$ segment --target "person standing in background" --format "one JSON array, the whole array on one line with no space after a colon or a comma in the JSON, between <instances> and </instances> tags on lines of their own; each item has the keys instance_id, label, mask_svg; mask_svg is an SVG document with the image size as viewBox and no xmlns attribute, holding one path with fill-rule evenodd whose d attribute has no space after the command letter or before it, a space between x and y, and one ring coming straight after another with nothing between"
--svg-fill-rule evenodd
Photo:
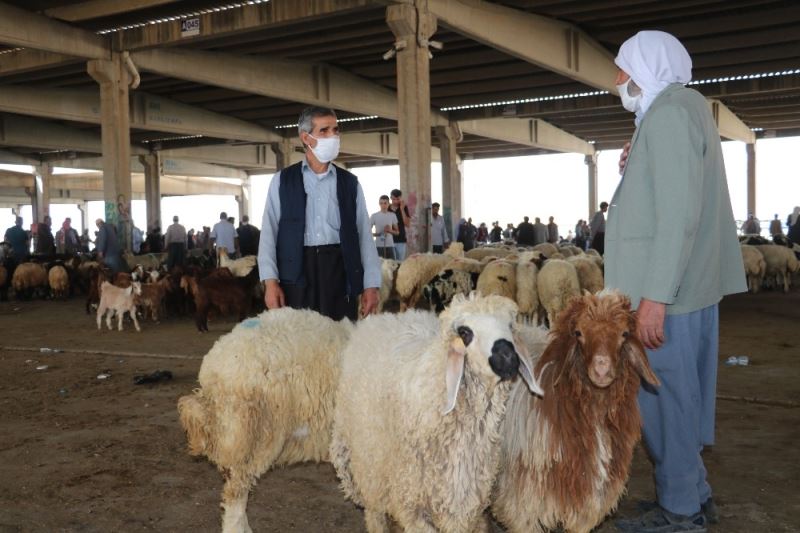
<instances>
[{"instance_id":1,"label":"person standing in background","mask_svg":"<svg viewBox=\"0 0 800 533\"><path fill-rule=\"evenodd\" d=\"M769 231L771 236L782 235L783 233L781 221L779 219L779 215L775 214L773 219L770 223Z\"/></svg>"},{"instance_id":2,"label":"person standing in background","mask_svg":"<svg viewBox=\"0 0 800 533\"><path fill-rule=\"evenodd\" d=\"M406 256L407 230L411 223L411 219L408 208L405 203L402 197L402 191L398 189L393 189L390 194L391 196L391 205L389 210L395 214L397 218L397 224L399 231L398 235L394 237L395 255L396 259L400 261L404 260Z\"/></svg>"},{"instance_id":3,"label":"person standing in background","mask_svg":"<svg viewBox=\"0 0 800 533\"><path fill-rule=\"evenodd\" d=\"M601 256L604 255L605 245L605 239L606 223L605 214L608 209L608 203L604 201L600 203L600 208L594 215L589 225L590 231L590 239L589 246L597 251Z\"/></svg>"},{"instance_id":4,"label":"person standing in background","mask_svg":"<svg viewBox=\"0 0 800 533\"><path fill-rule=\"evenodd\" d=\"M554 244L556 244L559 240L558 225L554 221L554 216L549 216L549 222L547 226L547 231L548 235L547 238L547 242Z\"/></svg>"},{"instance_id":5,"label":"person standing in background","mask_svg":"<svg viewBox=\"0 0 800 533\"><path fill-rule=\"evenodd\" d=\"M380 211L373 213L370 217L370 227L376 228L374 232L376 247L379 256L386 259L395 259L395 249L393 237L400 233L397 224L397 218L394 213L389 212L390 198L386 195L382 195L379 200Z\"/></svg>"},{"instance_id":6,"label":"person standing in background","mask_svg":"<svg viewBox=\"0 0 800 533\"><path fill-rule=\"evenodd\" d=\"M45 214L43 222L38 224L37 229L36 254L51 255L55 253L55 244L54 237L51 230L51 217Z\"/></svg>"},{"instance_id":7,"label":"person standing in background","mask_svg":"<svg viewBox=\"0 0 800 533\"><path fill-rule=\"evenodd\" d=\"M4 240L10 244L13 254L18 262L23 262L29 257L29 248L30 242L28 233L22 228L23 222L22 217L16 216L15 219L15 225L7 229L4 236Z\"/></svg>"},{"instance_id":8,"label":"person standing in background","mask_svg":"<svg viewBox=\"0 0 800 533\"><path fill-rule=\"evenodd\" d=\"M187 236L185 227L179 223L179 216L173 216L173 223L169 226L165 235L165 244L168 253L167 262L167 268L170 272L174 266L183 266L185 258Z\"/></svg>"},{"instance_id":9,"label":"person standing in background","mask_svg":"<svg viewBox=\"0 0 800 533\"><path fill-rule=\"evenodd\" d=\"M437 201L431 204L431 233L432 253L442 253L450 241L448 236L444 217L439 214L440 205Z\"/></svg>"},{"instance_id":10,"label":"person standing in background","mask_svg":"<svg viewBox=\"0 0 800 533\"><path fill-rule=\"evenodd\" d=\"M540 244L546 242L548 238L548 232L547 227L541 221L539 217L535 217L535 221L533 225L533 235L534 245Z\"/></svg>"},{"instance_id":11,"label":"person standing in background","mask_svg":"<svg viewBox=\"0 0 800 533\"><path fill-rule=\"evenodd\" d=\"M106 224L103 220L99 218L95 221L98 228L98 233L96 243L96 252L100 261L112 270L113 274L127 270L123 265L121 257L119 242L117 236L117 229L111 224Z\"/></svg>"},{"instance_id":12,"label":"person standing in background","mask_svg":"<svg viewBox=\"0 0 800 533\"><path fill-rule=\"evenodd\" d=\"M220 212L219 221L214 226L210 234L211 243L216 249L217 262L219 260L220 248L224 247L231 258L235 257L237 252L237 247L236 243L237 239L235 229L233 225L229 220L226 212Z\"/></svg>"},{"instance_id":13,"label":"person standing in background","mask_svg":"<svg viewBox=\"0 0 800 533\"><path fill-rule=\"evenodd\" d=\"M250 224L248 215L243 215L241 224L236 231L238 236L240 253L243 256L258 255L258 247L260 236L260 230L256 227Z\"/></svg>"}]
</instances>

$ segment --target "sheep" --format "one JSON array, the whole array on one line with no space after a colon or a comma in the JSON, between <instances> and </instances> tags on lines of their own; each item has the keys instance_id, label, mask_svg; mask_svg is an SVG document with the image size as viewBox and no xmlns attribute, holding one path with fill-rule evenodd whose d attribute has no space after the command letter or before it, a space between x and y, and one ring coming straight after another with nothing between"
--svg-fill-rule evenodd
<instances>
[{"instance_id":1,"label":"sheep","mask_svg":"<svg viewBox=\"0 0 800 533\"><path fill-rule=\"evenodd\" d=\"M233 260L229 258L227 249L224 247L218 247L219 261L219 266L227 268L237 277L246 277L256 266L257 260L257 256L246 256L239 259Z\"/></svg>"},{"instance_id":2,"label":"sheep","mask_svg":"<svg viewBox=\"0 0 800 533\"><path fill-rule=\"evenodd\" d=\"M747 276L749 290L753 293L758 293L764 280L766 272L766 260L760 250L754 246L750 245L742 244L741 247L745 272Z\"/></svg>"},{"instance_id":3,"label":"sheep","mask_svg":"<svg viewBox=\"0 0 800 533\"><path fill-rule=\"evenodd\" d=\"M556 245L551 243L546 242L544 243L540 243L535 246L531 249L541 251L547 258L551 258L555 254L559 253L559 249Z\"/></svg>"},{"instance_id":4,"label":"sheep","mask_svg":"<svg viewBox=\"0 0 800 533\"><path fill-rule=\"evenodd\" d=\"M508 249L496 246L483 246L485 247L474 248L468 251L463 255L467 258L474 259L480 261L485 257L489 256L493 256L496 258L501 258L507 256L512 252Z\"/></svg>"},{"instance_id":5,"label":"sheep","mask_svg":"<svg viewBox=\"0 0 800 533\"><path fill-rule=\"evenodd\" d=\"M265 312L236 326L231 333L221 337L203 358L198 377L200 388L178 401L179 420L187 435L189 453L194 456L206 456L224 475L222 532L227 533L249 532L246 509L249 490L260 476L273 466L288 465L304 461L328 461L335 388L339 378L341 352L354 326L347 320L336 322L313 311L283 308Z\"/></svg>"},{"instance_id":6,"label":"sheep","mask_svg":"<svg viewBox=\"0 0 800 533\"><path fill-rule=\"evenodd\" d=\"M503 296L514 300L516 296L516 263L500 259L487 264L478 278L476 286L476 290L485 296L492 294Z\"/></svg>"},{"instance_id":7,"label":"sheep","mask_svg":"<svg viewBox=\"0 0 800 533\"><path fill-rule=\"evenodd\" d=\"M459 242L451 242L449 246L444 250L443 254L453 258L464 257L464 248L463 243Z\"/></svg>"},{"instance_id":8,"label":"sheep","mask_svg":"<svg viewBox=\"0 0 800 533\"><path fill-rule=\"evenodd\" d=\"M468 272L477 275L481 273L485 266L482 262L464 257L456 258L446 264L446 268Z\"/></svg>"},{"instance_id":9,"label":"sheep","mask_svg":"<svg viewBox=\"0 0 800 533\"><path fill-rule=\"evenodd\" d=\"M547 260L538 274L537 283L539 299L546 312L547 318L551 325L557 319L559 313L566 307L569 300L574 297L580 295L580 286L577 272L573 264L561 259Z\"/></svg>"},{"instance_id":10,"label":"sheep","mask_svg":"<svg viewBox=\"0 0 800 533\"><path fill-rule=\"evenodd\" d=\"M771 244L755 246L763 254L766 264L765 278L774 279L777 286L783 285L784 292L788 292L791 284L791 274L800 271L800 263L791 249L785 247Z\"/></svg>"},{"instance_id":11,"label":"sheep","mask_svg":"<svg viewBox=\"0 0 800 533\"><path fill-rule=\"evenodd\" d=\"M641 379L654 387L660 384L649 365L643 346L635 336L636 321L628 298L614 291L605 291L595 295L586 295L572 301L556 320L545 348L546 332L530 327L521 330L519 337L531 354L540 354L534 370L544 390L544 397L535 397L517 383L512 390L502 430L501 468L493 495L492 512L510 533L551 531L560 528L567 533L590 531L615 509L625 490L634 448L639 440L641 423L637 400Z\"/></svg>"},{"instance_id":12,"label":"sheep","mask_svg":"<svg viewBox=\"0 0 800 533\"><path fill-rule=\"evenodd\" d=\"M442 312L452 301L457 294L468 295L473 289L477 280L477 275L463 270L458 270L451 268L446 268L441 271L423 287L422 292L423 296L428 303L430 309L438 313Z\"/></svg>"},{"instance_id":13,"label":"sheep","mask_svg":"<svg viewBox=\"0 0 800 533\"><path fill-rule=\"evenodd\" d=\"M565 259L575 267L578 276L579 286L582 291L587 291L591 293L595 293L601 291L604 286L604 279L602 271L595 261L585 256L572 256Z\"/></svg>"},{"instance_id":14,"label":"sheep","mask_svg":"<svg viewBox=\"0 0 800 533\"><path fill-rule=\"evenodd\" d=\"M139 255L129 255L124 252L123 257L127 265L129 270L134 269L137 265L141 265L145 269L158 269L162 264L166 262L167 257L167 253L159 253L157 254L151 253Z\"/></svg>"},{"instance_id":15,"label":"sheep","mask_svg":"<svg viewBox=\"0 0 800 533\"><path fill-rule=\"evenodd\" d=\"M431 312L411 311L398 315L373 315L357 325L342 355L341 376L336 396L331 456L345 495L364 508L367 531L388 532L387 514L406 531L468 532L488 526L483 516L496 473L499 448L499 431L512 379L518 372L533 391L539 391L522 350L513 340L517 309L513 301L495 295L484 297L474 292L469 298L458 296L438 318Z\"/></svg>"},{"instance_id":16,"label":"sheep","mask_svg":"<svg viewBox=\"0 0 800 533\"><path fill-rule=\"evenodd\" d=\"M408 308L414 308L422 296L422 287L427 283L454 258L448 254L417 253L410 256L401 263L397 271L396 288L401 303L400 308L402 312Z\"/></svg>"},{"instance_id":17,"label":"sheep","mask_svg":"<svg viewBox=\"0 0 800 533\"><path fill-rule=\"evenodd\" d=\"M379 290L379 297L378 312L382 312L386 303L394 293L396 295L396 278L400 262L396 261L397 260L381 258L381 286Z\"/></svg>"},{"instance_id":18,"label":"sheep","mask_svg":"<svg viewBox=\"0 0 800 533\"><path fill-rule=\"evenodd\" d=\"M521 253L516 266L516 300L519 310L519 317L522 322L530 322L536 319L540 304L537 285L538 273L539 268L542 264L541 253L534 251Z\"/></svg>"},{"instance_id":19,"label":"sheep","mask_svg":"<svg viewBox=\"0 0 800 533\"><path fill-rule=\"evenodd\" d=\"M13 274L11 283L17 297L30 298L37 289L45 290L48 286L48 275L44 266L38 263L31 262L27 262L18 265Z\"/></svg>"},{"instance_id":20,"label":"sheep","mask_svg":"<svg viewBox=\"0 0 800 533\"><path fill-rule=\"evenodd\" d=\"M54 265L48 272L48 281L52 297L57 298L65 298L68 296L70 287L69 278L66 268L60 265Z\"/></svg>"},{"instance_id":21,"label":"sheep","mask_svg":"<svg viewBox=\"0 0 800 533\"><path fill-rule=\"evenodd\" d=\"M141 295L141 286L139 282L133 282L129 287L125 288L117 287L106 281L100 285L100 299L97 311L96 319L98 331L100 330L102 318L105 313L106 323L109 330L112 330L111 321L112 315L116 313L118 321L118 330L123 331L122 321L124 313L128 312L134 323L137 332L141 331L136 315L135 296Z\"/></svg>"},{"instance_id":22,"label":"sheep","mask_svg":"<svg viewBox=\"0 0 800 533\"><path fill-rule=\"evenodd\" d=\"M559 246L558 249L558 253L559 253L564 256L564 258L568 259L568 258L576 255L570 246Z\"/></svg>"}]
</instances>

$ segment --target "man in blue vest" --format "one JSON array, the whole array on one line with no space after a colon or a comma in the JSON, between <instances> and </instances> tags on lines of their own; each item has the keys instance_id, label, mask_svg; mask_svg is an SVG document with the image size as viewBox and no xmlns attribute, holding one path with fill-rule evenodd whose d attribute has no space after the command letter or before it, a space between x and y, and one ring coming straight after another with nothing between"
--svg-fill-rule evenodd
<instances>
[{"instance_id":1,"label":"man in blue vest","mask_svg":"<svg viewBox=\"0 0 800 533\"><path fill-rule=\"evenodd\" d=\"M380 263L373 240L363 191L355 175L331 163L339 153L339 129L335 113L331 108L309 107L301 113L298 124L299 135L306 152L303 161L287 167L275 174L270 184L263 217L258 256L260 278L265 284L265 303L268 309L284 307L309 308L335 320L347 317L352 320L357 319L359 296L361 301L361 315L365 316L376 311L381 280Z\"/></svg>"}]
</instances>

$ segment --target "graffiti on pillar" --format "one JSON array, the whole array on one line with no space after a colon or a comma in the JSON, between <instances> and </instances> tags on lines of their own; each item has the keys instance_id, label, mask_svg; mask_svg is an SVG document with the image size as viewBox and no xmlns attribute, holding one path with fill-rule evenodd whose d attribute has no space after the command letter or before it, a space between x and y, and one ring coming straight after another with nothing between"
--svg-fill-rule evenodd
<instances>
[{"instance_id":1,"label":"graffiti on pillar","mask_svg":"<svg viewBox=\"0 0 800 533\"><path fill-rule=\"evenodd\" d=\"M407 254L427 251L428 247L428 232L430 200L429 195L421 194L418 195L416 191L409 191L408 198L406 204L412 218L410 227L406 229L407 235L406 237L408 250Z\"/></svg>"},{"instance_id":2,"label":"graffiti on pillar","mask_svg":"<svg viewBox=\"0 0 800 533\"><path fill-rule=\"evenodd\" d=\"M105 202L105 213L106 223L112 225L117 231L117 236L120 248L123 250L130 250L131 240L131 219L130 215L129 204L126 200L125 195L120 194L117 198L116 204L109 202Z\"/></svg>"}]
</instances>

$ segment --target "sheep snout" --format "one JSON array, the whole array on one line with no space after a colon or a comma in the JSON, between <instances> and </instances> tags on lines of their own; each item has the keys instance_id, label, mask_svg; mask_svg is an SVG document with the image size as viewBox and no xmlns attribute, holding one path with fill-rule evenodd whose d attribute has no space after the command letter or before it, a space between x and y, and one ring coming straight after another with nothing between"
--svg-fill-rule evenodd
<instances>
[{"instance_id":1,"label":"sheep snout","mask_svg":"<svg viewBox=\"0 0 800 533\"><path fill-rule=\"evenodd\" d=\"M512 342L505 339L499 339L493 344L489 361L490 366L494 372L503 380L508 380L515 376L519 370L520 360Z\"/></svg>"},{"instance_id":2,"label":"sheep snout","mask_svg":"<svg viewBox=\"0 0 800 533\"><path fill-rule=\"evenodd\" d=\"M593 384L600 388L604 388L610 385L613 381L615 377L615 372L613 371L611 358L606 355L597 355L592 358L592 363L589 369L589 377Z\"/></svg>"}]
</instances>

